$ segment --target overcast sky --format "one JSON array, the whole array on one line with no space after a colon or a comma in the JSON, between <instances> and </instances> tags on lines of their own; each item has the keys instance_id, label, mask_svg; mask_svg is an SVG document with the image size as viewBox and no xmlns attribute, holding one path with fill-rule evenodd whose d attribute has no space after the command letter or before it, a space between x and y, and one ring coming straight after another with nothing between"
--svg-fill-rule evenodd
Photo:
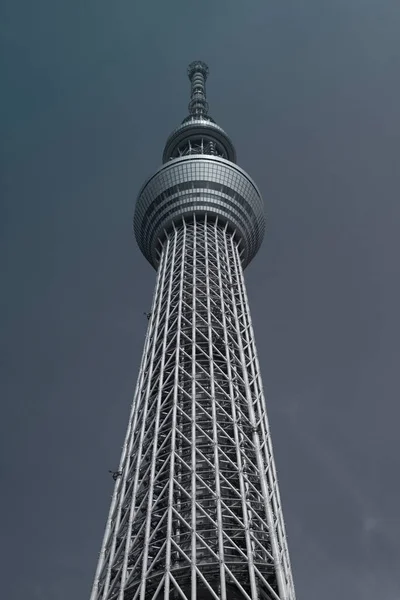
<instances>
[{"instance_id":1,"label":"overcast sky","mask_svg":"<svg viewBox=\"0 0 400 600\"><path fill-rule=\"evenodd\" d=\"M268 406L298 600L400 600L400 474L399 443L400 285L399 280L400 0L2 0L0 9L1 53L1 346L1 597L5 600L88 600L113 486L109 471L118 464L147 323L143 313L149 309L156 274L137 249L131 226L136 194L144 180L159 166L165 137L186 117L189 89L186 66L197 58L209 63L208 97L211 114L235 141L239 163L255 179L264 197L269 220L265 242L246 274Z\"/></svg>"}]
</instances>

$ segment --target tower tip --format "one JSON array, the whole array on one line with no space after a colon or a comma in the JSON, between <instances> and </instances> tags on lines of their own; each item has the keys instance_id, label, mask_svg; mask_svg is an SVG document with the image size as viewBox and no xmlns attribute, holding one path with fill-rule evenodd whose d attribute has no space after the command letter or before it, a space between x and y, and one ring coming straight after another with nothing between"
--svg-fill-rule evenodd
<instances>
[{"instance_id":1,"label":"tower tip","mask_svg":"<svg viewBox=\"0 0 400 600\"><path fill-rule=\"evenodd\" d=\"M203 75L204 79L206 79L209 73L209 69L207 64L205 62L201 61L194 61L189 64L187 71L189 79L192 80L193 76L197 73L201 73Z\"/></svg>"}]
</instances>

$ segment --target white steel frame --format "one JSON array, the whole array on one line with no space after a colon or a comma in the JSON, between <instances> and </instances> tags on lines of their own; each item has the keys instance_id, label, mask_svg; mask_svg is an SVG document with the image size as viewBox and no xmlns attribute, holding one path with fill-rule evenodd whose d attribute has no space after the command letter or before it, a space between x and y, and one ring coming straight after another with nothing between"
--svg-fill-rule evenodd
<instances>
[{"instance_id":1,"label":"white steel frame","mask_svg":"<svg viewBox=\"0 0 400 600\"><path fill-rule=\"evenodd\" d=\"M238 236L221 222L193 215L174 225L166 235L161 250L155 293L138 381L98 566L90 600L148 600L176 598L183 600L219 600L236 599L295 600L281 505L260 373L244 280Z\"/></svg>"}]
</instances>

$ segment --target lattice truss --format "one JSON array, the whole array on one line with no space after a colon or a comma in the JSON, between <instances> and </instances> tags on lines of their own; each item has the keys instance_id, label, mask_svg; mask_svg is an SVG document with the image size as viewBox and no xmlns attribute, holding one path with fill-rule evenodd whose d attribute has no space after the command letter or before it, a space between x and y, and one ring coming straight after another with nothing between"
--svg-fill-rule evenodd
<instances>
[{"instance_id":1,"label":"lattice truss","mask_svg":"<svg viewBox=\"0 0 400 600\"><path fill-rule=\"evenodd\" d=\"M179 156L185 156L193 154L205 154L210 155L221 156L226 158L226 153L224 153L219 144L212 140L207 140L202 137L187 140L177 148L176 155Z\"/></svg>"},{"instance_id":2,"label":"lattice truss","mask_svg":"<svg viewBox=\"0 0 400 600\"><path fill-rule=\"evenodd\" d=\"M168 235L162 249L152 310L136 392L92 594L92 600L147 600L175 598L185 600L217 600L236 599L295 600L283 520L264 400L237 239L217 222L187 220Z\"/></svg>"}]
</instances>

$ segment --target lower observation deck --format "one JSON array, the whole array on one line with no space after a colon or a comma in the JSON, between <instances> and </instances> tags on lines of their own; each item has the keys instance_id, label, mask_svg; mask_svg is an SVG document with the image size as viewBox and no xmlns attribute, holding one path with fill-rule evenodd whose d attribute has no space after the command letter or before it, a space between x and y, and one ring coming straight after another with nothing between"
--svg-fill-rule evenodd
<instances>
[{"instance_id":1,"label":"lower observation deck","mask_svg":"<svg viewBox=\"0 0 400 600\"><path fill-rule=\"evenodd\" d=\"M137 202L134 220L134 230L138 244L142 252L152 265L156 268L159 262L159 254L163 240L173 225L194 214L198 220L206 214L209 221L217 218L220 223L227 224L229 229L236 232L240 240L242 264L246 266L256 254L261 244L265 228L265 222L262 199L257 187L245 171L233 163L220 157L201 155L192 155L172 160L160 168L142 187Z\"/></svg>"}]
</instances>

